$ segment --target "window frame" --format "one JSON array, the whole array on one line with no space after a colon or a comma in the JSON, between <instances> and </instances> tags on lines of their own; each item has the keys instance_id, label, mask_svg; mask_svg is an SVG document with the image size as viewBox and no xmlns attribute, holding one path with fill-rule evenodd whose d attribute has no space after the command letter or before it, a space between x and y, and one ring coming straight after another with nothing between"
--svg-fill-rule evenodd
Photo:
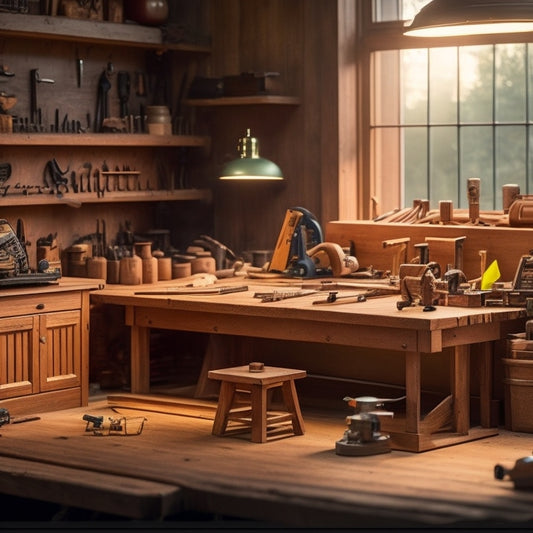
<instances>
[{"instance_id":1,"label":"window frame","mask_svg":"<svg viewBox=\"0 0 533 533\"><path fill-rule=\"evenodd\" d=\"M340 65L339 107L340 134L350 128L349 121L353 120L352 128L355 132L355 172L356 196L354 205L350 206L347 198L341 194L339 200L339 214L341 219L353 218L370 219L382 214L380 197L383 190L397 192L401 186L396 176L387 180L388 172L379 172L382 177L379 184L376 179L377 171L374 167L374 156L371 139L371 110L372 94L371 57L373 52L391 50L515 43L533 43L533 33L495 34L473 36L429 38L403 36L404 21L372 23L372 0L356 0L355 19L353 27L355 34L355 72L356 78L355 117L346 115L346 101L353 96L342 91L343 71ZM342 193L342 181L347 179L341 172L339 192ZM401 154L391 154L390 164L395 164L394 157ZM339 44L346 37L341 32ZM339 65L343 62L340 55ZM340 17L346 13L339 12Z\"/></svg>"}]
</instances>

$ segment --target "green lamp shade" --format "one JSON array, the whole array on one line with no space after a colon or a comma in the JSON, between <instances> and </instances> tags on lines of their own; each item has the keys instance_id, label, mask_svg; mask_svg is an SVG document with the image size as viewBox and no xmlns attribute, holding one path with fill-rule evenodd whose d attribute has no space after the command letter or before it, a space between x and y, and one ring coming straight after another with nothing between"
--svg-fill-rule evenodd
<instances>
[{"instance_id":1,"label":"green lamp shade","mask_svg":"<svg viewBox=\"0 0 533 533\"><path fill-rule=\"evenodd\" d=\"M283 180L283 175L279 166L269 160L260 157L250 158L235 159L224 166L220 179L225 180Z\"/></svg>"},{"instance_id":2,"label":"green lamp shade","mask_svg":"<svg viewBox=\"0 0 533 533\"><path fill-rule=\"evenodd\" d=\"M258 142L256 138L251 137L249 128L246 137L239 139L239 143L238 150L240 154L240 158L231 161L224 166L219 179L224 180L284 180L283 174L278 165L271 161L259 156L258 147Z\"/></svg>"},{"instance_id":3,"label":"green lamp shade","mask_svg":"<svg viewBox=\"0 0 533 533\"><path fill-rule=\"evenodd\" d=\"M404 35L419 37L440 37L503 33L528 32L533 31L533 0L515 0L511 1L493 0L433 0L422 8L409 25L404 30Z\"/></svg>"}]
</instances>

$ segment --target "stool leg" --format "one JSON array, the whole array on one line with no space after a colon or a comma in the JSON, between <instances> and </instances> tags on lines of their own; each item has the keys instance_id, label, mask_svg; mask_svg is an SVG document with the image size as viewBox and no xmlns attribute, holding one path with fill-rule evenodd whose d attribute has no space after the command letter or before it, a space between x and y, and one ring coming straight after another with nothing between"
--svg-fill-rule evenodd
<instances>
[{"instance_id":1,"label":"stool leg","mask_svg":"<svg viewBox=\"0 0 533 533\"><path fill-rule=\"evenodd\" d=\"M267 389L260 385L251 385L251 407L252 427L251 442L262 443L267 442Z\"/></svg>"},{"instance_id":2,"label":"stool leg","mask_svg":"<svg viewBox=\"0 0 533 533\"><path fill-rule=\"evenodd\" d=\"M227 426L229 413L233 404L234 396L236 387L234 383L223 381L222 380L220 388L219 399L215 417L212 432L213 435L222 436L225 432Z\"/></svg>"},{"instance_id":3,"label":"stool leg","mask_svg":"<svg viewBox=\"0 0 533 533\"><path fill-rule=\"evenodd\" d=\"M288 410L292 415L293 430L295 435L303 435L305 431L305 428L302 414L300 408L295 385L294 380L287 380L282 385L282 392L285 404Z\"/></svg>"}]
</instances>

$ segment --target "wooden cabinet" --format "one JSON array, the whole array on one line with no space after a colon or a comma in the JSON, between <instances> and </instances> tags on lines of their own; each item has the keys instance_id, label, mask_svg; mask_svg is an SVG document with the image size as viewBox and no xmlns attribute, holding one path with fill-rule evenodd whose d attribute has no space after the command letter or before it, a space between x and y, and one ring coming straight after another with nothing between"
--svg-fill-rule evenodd
<instances>
[{"instance_id":1,"label":"wooden cabinet","mask_svg":"<svg viewBox=\"0 0 533 533\"><path fill-rule=\"evenodd\" d=\"M81 280L74 278L62 278L58 284L37 288L2 289L0 293L0 405L15 413L38 412L87 405L88 397L89 301L89 291L99 288L100 280Z\"/></svg>"}]
</instances>

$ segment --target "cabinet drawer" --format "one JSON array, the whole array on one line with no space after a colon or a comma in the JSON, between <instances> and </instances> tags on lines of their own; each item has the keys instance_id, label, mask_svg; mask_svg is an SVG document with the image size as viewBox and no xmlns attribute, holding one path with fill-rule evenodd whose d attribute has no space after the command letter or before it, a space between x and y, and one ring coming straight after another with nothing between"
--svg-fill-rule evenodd
<instances>
[{"instance_id":1,"label":"cabinet drawer","mask_svg":"<svg viewBox=\"0 0 533 533\"><path fill-rule=\"evenodd\" d=\"M0 298L0 318L51 312L77 309L81 309L81 292L67 292L52 294L39 294Z\"/></svg>"}]
</instances>

